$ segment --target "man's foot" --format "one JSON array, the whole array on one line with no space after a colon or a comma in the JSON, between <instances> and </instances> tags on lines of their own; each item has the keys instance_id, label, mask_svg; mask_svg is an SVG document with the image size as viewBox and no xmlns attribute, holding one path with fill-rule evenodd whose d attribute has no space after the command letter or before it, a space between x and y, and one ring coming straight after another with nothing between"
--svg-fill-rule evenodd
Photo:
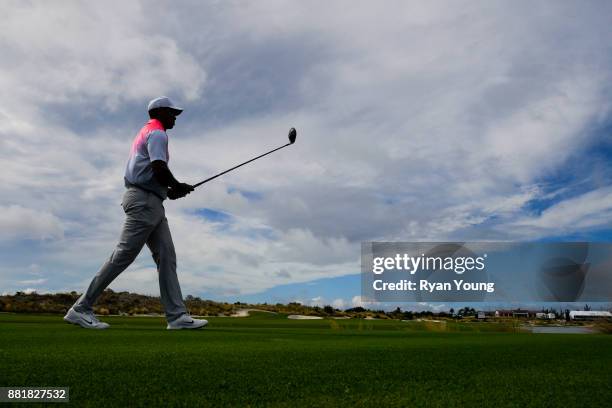
<instances>
[{"instance_id":1,"label":"man's foot","mask_svg":"<svg viewBox=\"0 0 612 408\"><path fill-rule=\"evenodd\" d=\"M195 329L203 327L208 324L208 320L198 319L193 319L190 315L184 314L177 319L172 322L168 322L167 328L168 330L191 329Z\"/></svg>"},{"instance_id":2,"label":"man's foot","mask_svg":"<svg viewBox=\"0 0 612 408\"><path fill-rule=\"evenodd\" d=\"M93 313L81 313L76 311L71 307L68 312L63 318L66 322L78 325L85 328L96 329L106 329L111 325L99 321Z\"/></svg>"}]
</instances>

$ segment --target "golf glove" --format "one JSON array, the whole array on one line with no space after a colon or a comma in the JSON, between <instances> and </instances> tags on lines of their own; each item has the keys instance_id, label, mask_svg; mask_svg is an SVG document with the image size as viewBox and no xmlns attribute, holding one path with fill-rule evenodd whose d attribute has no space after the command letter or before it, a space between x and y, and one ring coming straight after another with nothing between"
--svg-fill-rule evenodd
<instances>
[{"instance_id":1,"label":"golf glove","mask_svg":"<svg viewBox=\"0 0 612 408\"><path fill-rule=\"evenodd\" d=\"M167 195L168 199L173 200L184 197L187 194L179 194L179 192L174 189L169 189L167 193Z\"/></svg>"},{"instance_id":2,"label":"golf glove","mask_svg":"<svg viewBox=\"0 0 612 408\"><path fill-rule=\"evenodd\" d=\"M170 200L176 200L176 199L184 197L191 192L194 191L194 187L186 183L179 183L176 187L170 188L167 195Z\"/></svg>"}]
</instances>

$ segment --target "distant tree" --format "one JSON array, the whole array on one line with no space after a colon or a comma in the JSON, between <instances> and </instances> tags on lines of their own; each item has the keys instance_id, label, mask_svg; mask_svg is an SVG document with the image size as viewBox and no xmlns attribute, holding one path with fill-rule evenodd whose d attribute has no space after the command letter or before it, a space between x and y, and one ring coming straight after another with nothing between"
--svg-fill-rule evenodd
<instances>
[{"instance_id":1,"label":"distant tree","mask_svg":"<svg viewBox=\"0 0 612 408\"><path fill-rule=\"evenodd\" d=\"M333 315L335 312L334 308L332 306L328 305L325 305L323 309L324 312L329 315Z\"/></svg>"},{"instance_id":2,"label":"distant tree","mask_svg":"<svg viewBox=\"0 0 612 408\"><path fill-rule=\"evenodd\" d=\"M450 315L454 315L455 310L453 309L455 308L450 308L449 313Z\"/></svg>"},{"instance_id":3,"label":"distant tree","mask_svg":"<svg viewBox=\"0 0 612 408\"><path fill-rule=\"evenodd\" d=\"M587 304L585 304L584 309L584 311L591 311L591 307Z\"/></svg>"},{"instance_id":4,"label":"distant tree","mask_svg":"<svg viewBox=\"0 0 612 408\"><path fill-rule=\"evenodd\" d=\"M477 311L473 308L471 308L466 306L458 311L458 315L465 316L476 315Z\"/></svg>"},{"instance_id":5,"label":"distant tree","mask_svg":"<svg viewBox=\"0 0 612 408\"><path fill-rule=\"evenodd\" d=\"M396 309L388 314L389 316L390 317L394 319L402 319L403 316L402 311L400 307L396 307Z\"/></svg>"}]
</instances>

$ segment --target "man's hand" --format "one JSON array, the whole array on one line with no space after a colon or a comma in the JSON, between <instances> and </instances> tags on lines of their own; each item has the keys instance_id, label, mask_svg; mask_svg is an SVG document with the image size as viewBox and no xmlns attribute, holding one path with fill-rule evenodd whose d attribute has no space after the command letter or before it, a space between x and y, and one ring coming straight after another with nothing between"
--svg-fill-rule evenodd
<instances>
[{"instance_id":1,"label":"man's hand","mask_svg":"<svg viewBox=\"0 0 612 408\"><path fill-rule=\"evenodd\" d=\"M170 200L176 200L176 199L184 197L191 192L194 191L194 187L192 185L185 183L180 183L173 187L168 189L168 193L167 195Z\"/></svg>"},{"instance_id":2,"label":"man's hand","mask_svg":"<svg viewBox=\"0 0 612 408\"><path fill-rule=\"evenodd\" d=\"M184 197L187 194L179 194L179 192L174 190L175 189L168 189L167 195L168 199L173 200Z\"/></svg>"}]
</instances>

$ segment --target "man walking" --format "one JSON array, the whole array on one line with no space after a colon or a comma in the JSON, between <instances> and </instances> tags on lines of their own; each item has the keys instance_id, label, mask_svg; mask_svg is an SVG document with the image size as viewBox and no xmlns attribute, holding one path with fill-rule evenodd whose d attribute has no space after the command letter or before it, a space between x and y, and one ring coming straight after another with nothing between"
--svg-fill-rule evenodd
<instances>
[{"instance_id":1,"label":"man walking","mask_svg":"<svg viewBox=\"0 0 612 408\"><path fill-rule=\"evenodd\" d=\"M168 198L172 200L184 197L194 190L193 186L176 180L167 166L169 159L167 130L173 128L177 116L183 111L166 96L151 100L148 105L149 121L136 136L132 145L124 177L126 189L123 198L122 205L126 218L119 242L110 257L102 266L86 290L64 317L65 321L87 328L106 329L109 325L98 320L94 314L92 306L107 286L133 262L145 244L150 248L158 271L161 299L168 322L167 329L192 329L206 326L208 322L204 320L193 319L188 315L183 300L176 272L176 255L163 204L164 199Z\"/></svg>"}]
</instances>

